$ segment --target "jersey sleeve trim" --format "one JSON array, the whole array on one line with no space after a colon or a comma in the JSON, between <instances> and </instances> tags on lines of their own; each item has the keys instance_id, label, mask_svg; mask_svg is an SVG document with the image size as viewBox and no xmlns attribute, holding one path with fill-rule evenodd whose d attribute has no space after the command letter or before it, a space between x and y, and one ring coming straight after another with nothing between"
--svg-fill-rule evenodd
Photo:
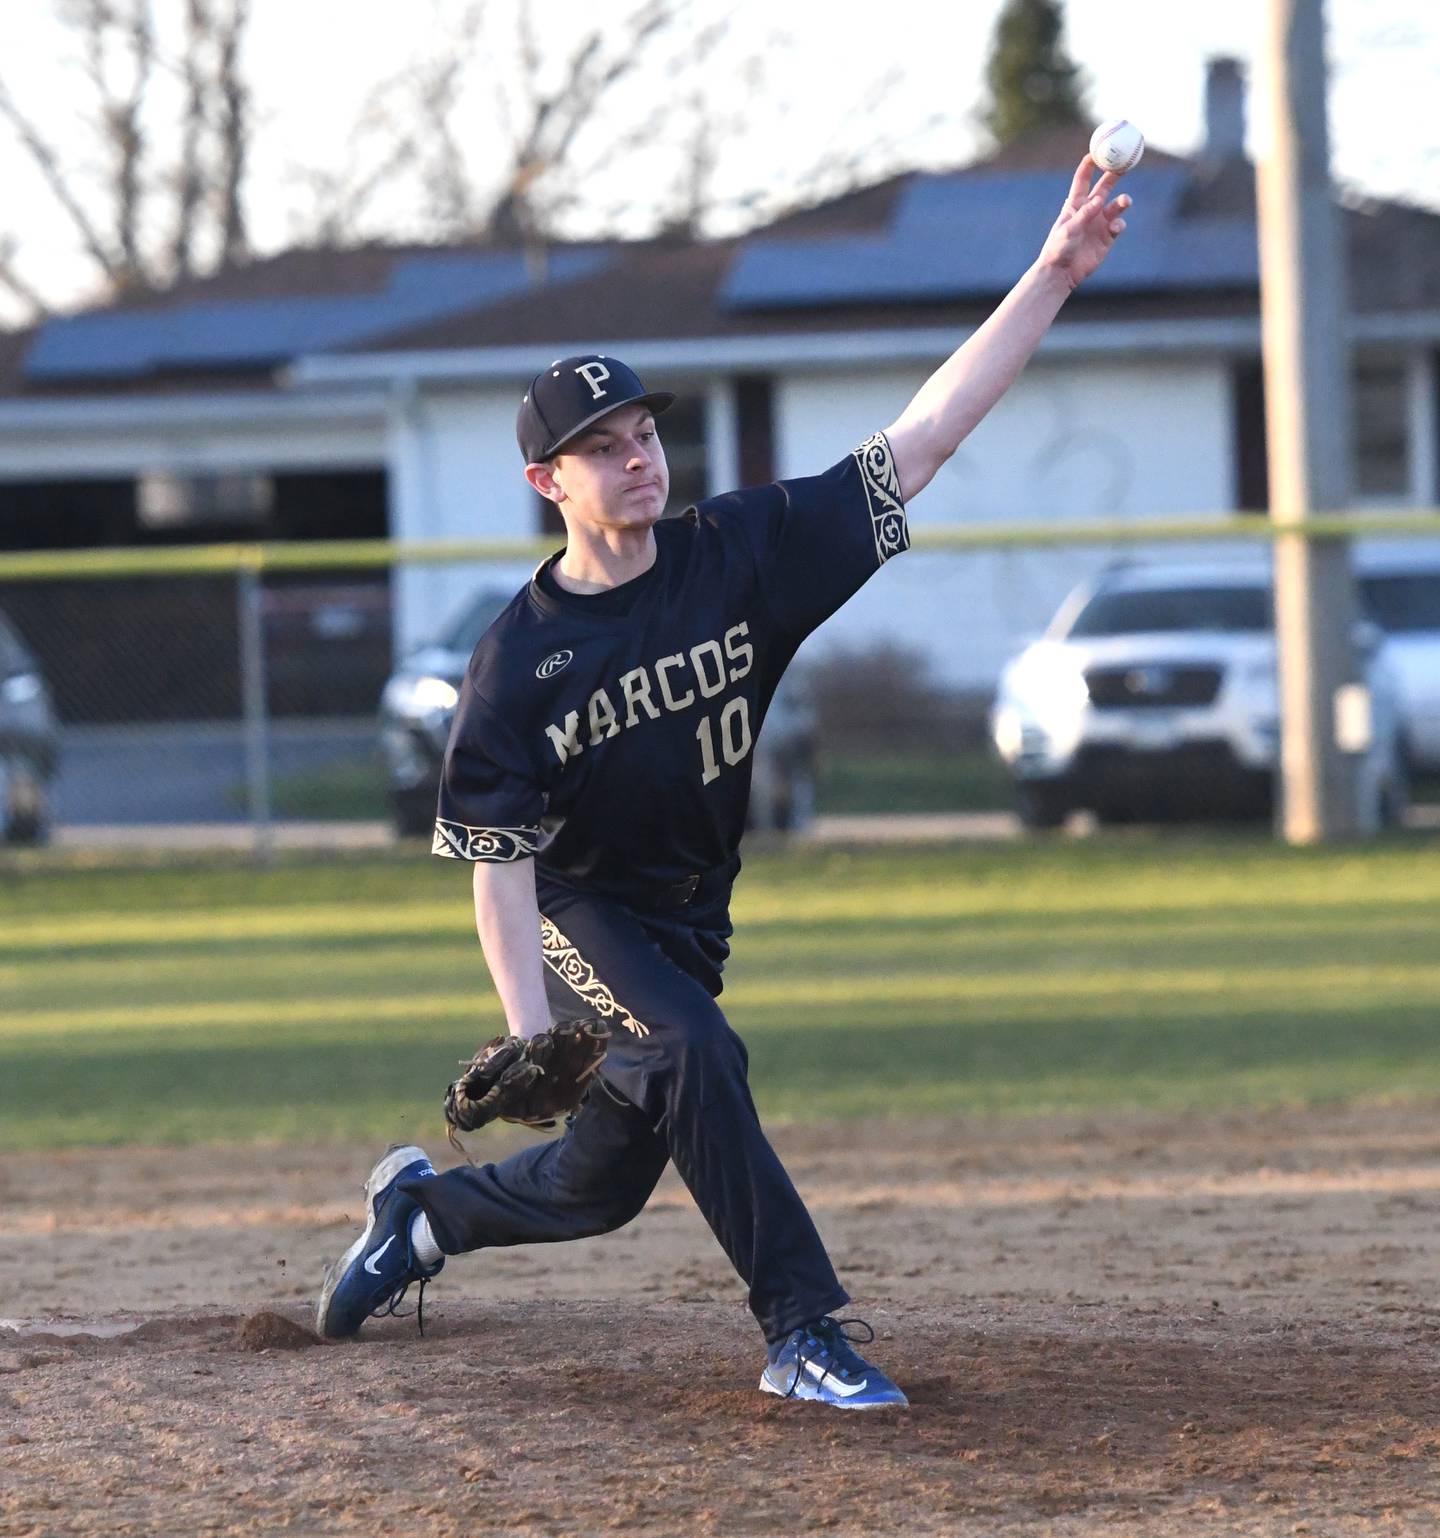
<instances>
[{"instance_id":1,"label":"jersey sleeve trim","mask_svg":"<svg viewBox=\"0 0 1440 1538\"><path fill-rule=\"evenodd\" d=\"M438 856L474 862L508 863L533 856L539 847L540 831L539 826L510 828L488 827L473 827L437 817L431 853Z\"/></svg>"},{"instance_id":2,"label":"jersey sleeve trim","mask_svg":"<svg viewBox=\"0 0 1440 1538\"><path fill-rule=\"evenodd\" d=\"M883 432L876 432L852 453L859 468L868 503L877 558L877 568L894 556L908 549L910 544L907 515L901 495L901 487L891 448Z\"/></svg>"}]
</instances>

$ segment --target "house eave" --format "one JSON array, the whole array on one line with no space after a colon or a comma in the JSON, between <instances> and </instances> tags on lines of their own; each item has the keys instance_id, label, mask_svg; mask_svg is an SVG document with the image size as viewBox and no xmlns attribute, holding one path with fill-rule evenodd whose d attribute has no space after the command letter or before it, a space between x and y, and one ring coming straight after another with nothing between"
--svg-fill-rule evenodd
<instances>
[{"instance_id":1,"label":"house eave","mask_svg":"<svg viewBox=\"0 0 1440 1538\"><path fill-rule=\"evenodd\" d=\"M0 399L0 434L119 430L154 426L158 422L177 429L224 427L241 420L251 426L341 423L345 425L384 427L387 419L387 394L384 390L355 388L357 381L347 387L302 393L278 390L191 394L178 392L117 396L100 393L63 397L27 397Z\"/></svg>"}]
</instances>

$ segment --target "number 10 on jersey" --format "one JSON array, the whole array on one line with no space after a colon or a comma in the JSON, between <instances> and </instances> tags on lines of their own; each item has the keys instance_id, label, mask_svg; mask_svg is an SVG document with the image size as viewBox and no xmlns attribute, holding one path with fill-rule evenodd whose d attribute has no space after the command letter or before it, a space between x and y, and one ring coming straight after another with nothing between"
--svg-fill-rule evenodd
<instances>
[{"instance_id":1,"label":"number 10 on jersey","mask_svg":"<svg viewBox=\"0 0 1440 1538\"><path fill-rule=\"evenodd\" d=\"M747 698L742 695L728 702L720 714L718 725L719 746L725 763L732 767L738 765L751 750L752 735ZM715 730L710 717L706 715L698 724L696 736L700 744L703 764L702 783L708 785L721 774L721 766L716 754Z\"/></svg>"}]
</instances>

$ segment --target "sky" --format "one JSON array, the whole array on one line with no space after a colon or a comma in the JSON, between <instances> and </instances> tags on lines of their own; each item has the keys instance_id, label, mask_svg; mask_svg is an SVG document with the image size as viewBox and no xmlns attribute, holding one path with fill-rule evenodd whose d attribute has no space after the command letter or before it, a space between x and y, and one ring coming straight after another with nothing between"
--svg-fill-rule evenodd
<instances>
[{"instance_id":1,"label":"sky","mask_svg":"<svg viewBox=\"0 0 1440 1538\"><path fill-rule=\"evenodd\" d=\"M883 6L777 0L727 0L735 40L763 42L773 69L749 99L737 100L737 123L720 151L722 171L752 178L770 166L780 182L837 142L864 149L867 134L889 141L891 155L928 168L964 163L981 148L975 119L989 39L1001 0L971 0L938 8L934 0L886 0ZM306 209L295 166L340 164L348 151L369 88L422 46L427 18L451 0L254 0L248 64L262 118L252 178L252 234L260 250L289 242ZM1440 25L1433 0L1328 0L1332 166L1340 180L1357 191L1440 207ZM1264 0L1208 0L1201 6L1162 0L1068 0L1066 42L1087 74L1096 120L1119 115L1137 122L1153 145L1184 154L1202 139L1205 61L1226 54L1253 65L1263 49ZM92 280L65 223L12 139L0 131L0 235L19 243L18 265L57 303L79 304ZM0 79L68 152L77 146L74 67L64 60L49 0L0 5ZM527 0L556 40L596 9L573 0ZM492 92L478 88L462 122L480 144L494 128L483 119ZM643 202L646 168L637 158L607 173ZM1263 118L1252 68L1249 121L1251 153L1265 153ZM860 111L872 83L888 73L899 81L872 119ZM406 206L380 207L377 234L409 235ZM18 321L18 307L0 295L0 324ZM155 0L161 16L176 14L180 0ZM724 79L724 60L716 60L709 76ZM607 0L606 17L623 10L619 0ZM596 136L624 126L600 122Z\"/></svg>"}]
</instances>

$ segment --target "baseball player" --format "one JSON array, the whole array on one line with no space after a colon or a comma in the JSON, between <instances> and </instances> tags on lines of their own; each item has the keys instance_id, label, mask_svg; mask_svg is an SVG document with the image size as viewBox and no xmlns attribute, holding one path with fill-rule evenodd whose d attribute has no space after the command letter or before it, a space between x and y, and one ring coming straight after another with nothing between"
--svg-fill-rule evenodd
<instances>
[{"instance_id":1,"label":"baseball player","mask_svg":"<svg viewBox=\"0 0 1440 1538\"><path fill-rule=\"evenodd\" d=\"M1106 258L1130 203L1086 156L1041 254L990 317L926 383L894 423L820 474L714 497L663 523L669 481L655 421L673 403L613 356L568 357L537 373L518 410L517 435L529 484L561 510L568 539L480 639L462 687L440 786L434 853L472 863L477 932L512 1034L532 1039L559 1021L600 1018L610 1030L607 1056L563 1132L497 1163L437 1172L420 1147L393 1148L369 1174L365 1230L329 1270L317 1310L321 1333L344 1338L439 1273L447 1257L486 1247L565 1240L612 1231L638 1215L671 1160L740 1276L767 1346L762 1391L854 1409L905 1405L902 1389L854 1349L868 1340L835 1315L849 1301L812 1221L761 1127L748 1087L746 1048L718 1008L755 740L780 677L801 641L908 542L905 509L1016 378L1072 290Z\"/></svg>"}]
</instances>

